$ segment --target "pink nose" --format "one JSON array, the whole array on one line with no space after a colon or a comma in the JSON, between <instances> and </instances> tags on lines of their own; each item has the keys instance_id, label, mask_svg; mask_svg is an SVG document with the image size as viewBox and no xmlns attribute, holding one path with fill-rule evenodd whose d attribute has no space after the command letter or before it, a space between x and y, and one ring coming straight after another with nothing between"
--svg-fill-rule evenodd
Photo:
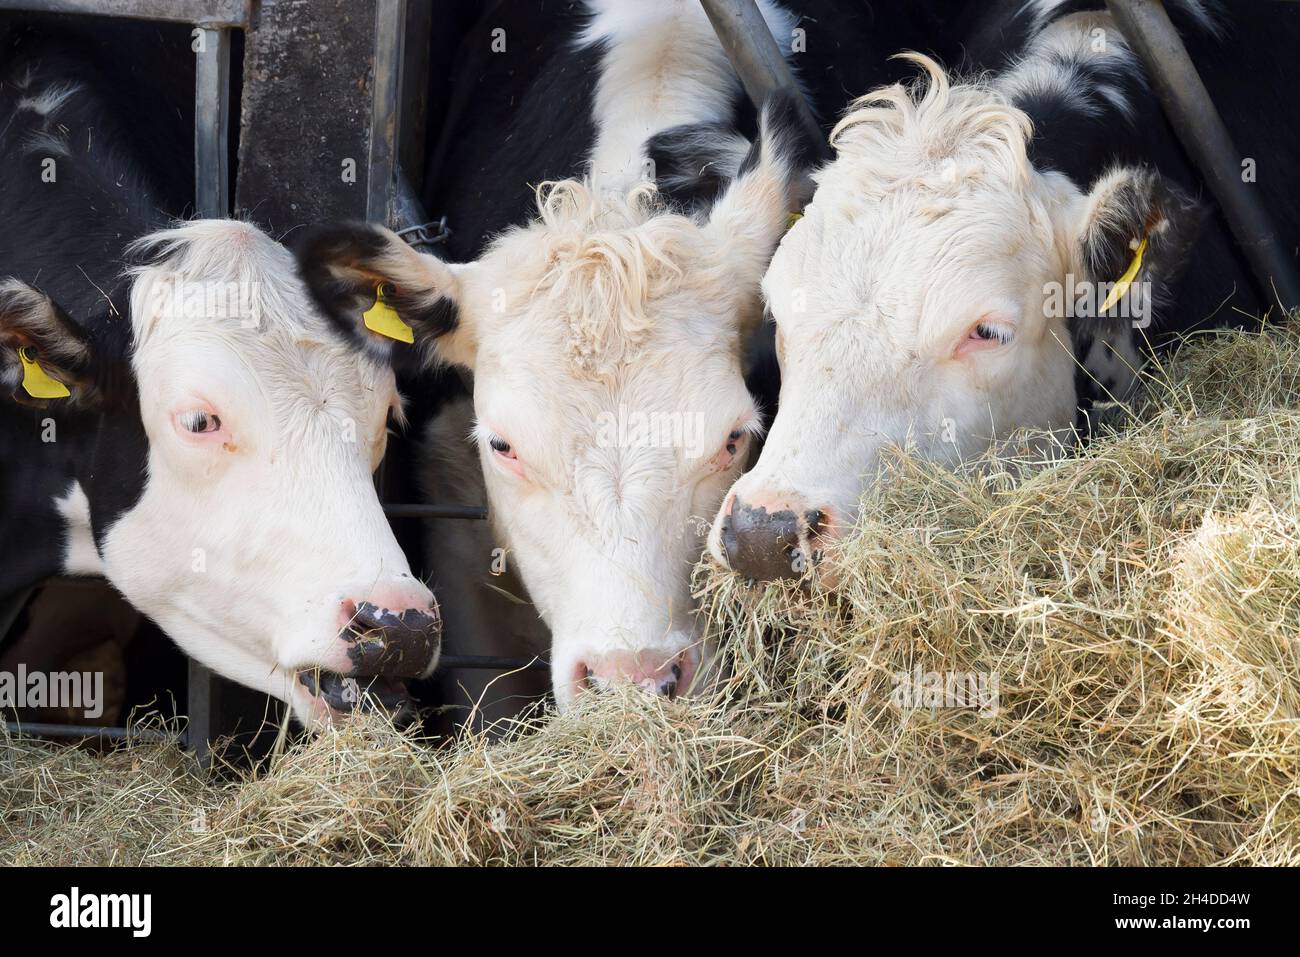
<instances>
[{"instance_id":1,"label":"pink nose","mask_svg":"<svg viewBox=\"0 0 1300 957\"><path fill-rule=\"evenodd\" d=\"M618 684L631 684L657 695L672 698L688 688L698 665L698 653L694 648L675 653L666 653L662 651L618 651L589 656L577 664L575 678L577 686L599 691L608 689Z\"/></svg>"},{"instance_id":2,"label":"pink nose","mask_svg":"<svg viewBox=\"0 0 1300 957\"><path fill-rule=\"evenodd\" d=\"M422 613L437 612L437 603L428 589L412 578L409 583L396 583L353 594L339 602L338 610L340 627L346 626L355 616L358 608L367 605L400 613L410 611Z\"/></svg>"}]
</instances>

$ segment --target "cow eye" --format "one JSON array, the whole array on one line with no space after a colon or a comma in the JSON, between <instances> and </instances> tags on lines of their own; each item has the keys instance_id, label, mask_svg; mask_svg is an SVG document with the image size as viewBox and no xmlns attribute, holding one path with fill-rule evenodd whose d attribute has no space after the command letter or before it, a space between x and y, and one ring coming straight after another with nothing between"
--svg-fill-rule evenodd
<instances>
[{"instance_id":1,"label":"cow eye","mask_svg":"<svg viewBox=\"0 0 1300 957\"><path fill-rule=\"evenodd\" d=\"M736 429L729 434L725 445L727 452L732 455L736 454L739 443L744 436L744 431L740 429Z\"/></svg>"},{"instance_id":2,"label":"cow eye","mask_svg":"<svg viewBox=\"0 0 1300 957\"><path fill-rule=\"evenodd\" d=\"M490 436L489 445L494 451L503 456L508 457L512 457L512 448L510 444L498 436Z\"/></svg>"},{"instance_id":3,"label":"cow eye","mask_svg":"<svg viewBox=\"0 0 1300 957\"><path fill-rule=\"evenodd\" d=\"M178 423L187 431L198 434L216 432L221 430L221 421L215 413L211 413L201 410L190 410L182 413L178 416Z\"/></svg>"}]
</instances>

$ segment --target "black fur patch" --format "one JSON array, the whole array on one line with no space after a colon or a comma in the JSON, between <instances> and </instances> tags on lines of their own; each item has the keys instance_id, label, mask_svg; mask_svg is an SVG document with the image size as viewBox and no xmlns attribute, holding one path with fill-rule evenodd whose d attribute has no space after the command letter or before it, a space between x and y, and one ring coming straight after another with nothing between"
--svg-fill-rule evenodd
<instances>
[{"instance_id":1,"label":"black fur patch","mask_svg":"<svg viewBox=\"0 0 1300 957\"><path fill-rule=\"evenodd\" d=\"M401 239L384 229L365 222L344 222L313 227L303 232L293 245L301 276L311 296L331 323L348 341L387 362L392 353L390 341L369 331L363 323L363 313L375 303L378 285L384 284L386 301L415 332L417 337L437 337L453 331L458 326L458 311L455 302L444 296L429 304L427 290L404 289L383 271L380 261Z\"/></svg>"},{"instance_id":2,"label":"black fur patch","mask_svg":"<svg viewBox=\"0 0 1300 957\"><path fill-rule=\"evenodd\" d=\"M778 144L778 148L792 162L794 169L809 170L819 163L833 158L827 139L818 128L807 123L801 110L801 94L795 90L781 88L772 92L764 102L760 117L760 128Z\"/></svg>"},{"instance_id":3,"label":"black fur patch","mask_svg":"<svg viewBox=\"0 0 1300 957\"><path fill-rule=\"evenodd\" d=\"M654 135L646 144L647 153L654 165L656 184L660 194L669 205L686 212L704 211L718 199L734 177L746 149L745 140L726 123L703 123L677 126Z\"/></svg>"}]
</instances>

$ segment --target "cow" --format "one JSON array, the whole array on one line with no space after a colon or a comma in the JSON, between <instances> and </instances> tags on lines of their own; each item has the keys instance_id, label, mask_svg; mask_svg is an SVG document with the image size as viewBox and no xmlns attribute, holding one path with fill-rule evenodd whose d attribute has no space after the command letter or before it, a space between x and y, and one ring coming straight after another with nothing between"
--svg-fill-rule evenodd
<instances>
[{"instance_id":1,"label":"cow","mask_svg":"<svg viewBox=\"0 0 1300 957\"><path fill-rule=\"evenodd\" d=\"M1210 215L1201 179L1189 166L1128 41L1096 3L1008 0L972 8L965 26L965 80L925 56L913 55L919 82L882 88L852 103L832 132L836 157L815 172L815 196L781 243L762 284L774 324L781 375L780 406L756 465L728 491L713 524L708 548L718 560L755 581L802 577L857 519L860 498L877 478L886 447L907 445L928 460L950 466L993 451L1017 429L1030 430L1030 446L1047 455L1072 447L1079 405L1129 398L1146 354L1181 329L1224 322L1231 310L1259 315L1271 305L1255 293L1249 271L1221 216ZM1201 0L1170 5L1204 78L1258 181L1255 186L1292 241L1300 223L1300 194L1290 187L1287 160L1300 149L1294 101L1300 70L1292 53L1300 33L1300 12L1265 3L1224 5ZM818 578L834 588L833 566L827 562Z\"/></svg>"},{"instance_id":2,"label":"cow","mask_svg":"<svg viewBox=\"0 0 1300 957\"><path fill-rule=\"evenodd\" d=\"M391 369L337 335L311 303L288 250L250 223L221 219L175 222L143 152L116 107L120 92L108 90L90 66L50 50L32 53L9 66L0 80L0 222L0 527L0 595L12 595L51 575L102 575L136 608L153 619L186 653L220 674L287 702L298 721L319 728L367 700L400 708L405 679L428 675L440 655L440 614L429 588L414 577L384 518L371 478L385 450L389 419L401 419L402 404Z\"/></svg>"},{"instance_id":3,"label":"cow","mask_svg":"<svg viewBox=\"0 0 1300 957\"><path fill-rule=\"evenodd\" d=\"M466 39L467 59L457 80L465 116L447 133L430 206L447 214L454 236L444 259L414 252L386 230L359 224L322 227L298 242L304 278L324 311L377 357L405 348L360 321L382 298L397 314L424 358L472 376L472 398L448 403L430 431L436 474L426 482L441 499L473 503L479 484L489 504L492 538L433 541L438 591L483 607L450 611L463 650L483 651L482 631L506 631L517 651L549 650L552 689L560 710L569 708L581 692L627 682L669 697L690 686L703 657L689 581L712 514L744 464L764 420L745 380L750 341L761 316L757 284L801 194L810 157L789 97L775 96L749 128L725 135L726 175L682 166L656 137L675 130L732 125L746 111L741 87L700 5L693 0L646 3L594 2L496 7ZM884 24L914 16L867 6L849 24L809 24L830 49L837 28L863 37L852 58L857 72L880 80L886 55L872 56ZM530 604L491 604L491 545L496 541ZM784 5L764 1L759 8L787 55L803 22ZM836 87L840 78L817 71L806 82ZM529 626L540 616L550 641Z\"/></svg>"}]
</instances>

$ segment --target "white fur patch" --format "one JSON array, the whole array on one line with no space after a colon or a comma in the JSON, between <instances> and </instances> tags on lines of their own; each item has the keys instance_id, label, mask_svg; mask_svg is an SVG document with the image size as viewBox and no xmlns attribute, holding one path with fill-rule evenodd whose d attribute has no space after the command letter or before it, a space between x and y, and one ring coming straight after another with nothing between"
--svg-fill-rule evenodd
<instances>
[{"instance_id":1,"label":"white fur patch","mask_svg":"<svg viewBox=\"0 0 1300 957\"><path fill-rule=\"evenodd\" d=\"M95 544L91 527L89 503L84 491L78 482L74 481L63 496L55 499L54 505L66 523L63 568L64 574L76 576L83 575L103 575L103 564Z\"/></svg>"},{"instance_id":2,"label":"white fur patch","mask_svg":"<svg viewBox=\"0 0 1300 957\"><path fill-rule=\"evenodd\" d=\"M656 2L629 3L622 0L587 0L593 17L577 41L581 46L603 43L607 46L596 91L593 117L597 133L589 164L591 179L600 188L623 192L648 178L644 146L649 136L677 125L724 121L730 117L734 101L741 95L741 86L698 0L660 0ZM789 56L795 18L770 0L760 0L759 8L784 54Z\"/></svg>"},{"instance_id":3,"label":"white fur patch","mask_svg":"<svg viewBox=\"0 0 1300 957\"><path fill-rule=\"evenodd\" d=\"M41 156L70 156L70 149L65 138L59 134L45 131L30 132L24 139L22 148L25 153Z\"/></svg>"},{"instance_id":4,"label":"white fur patch","mask_svg":"<svg viewBox=\"0 0 1300 957\"><path fill-rule=\"evenodd\" d=\"M39 93L20 99L15 107L19 110L29 110L49 119L76 93L80 90L80 85L76 83L64 83L51 86Z\"/></svg>"}]
</instances>

